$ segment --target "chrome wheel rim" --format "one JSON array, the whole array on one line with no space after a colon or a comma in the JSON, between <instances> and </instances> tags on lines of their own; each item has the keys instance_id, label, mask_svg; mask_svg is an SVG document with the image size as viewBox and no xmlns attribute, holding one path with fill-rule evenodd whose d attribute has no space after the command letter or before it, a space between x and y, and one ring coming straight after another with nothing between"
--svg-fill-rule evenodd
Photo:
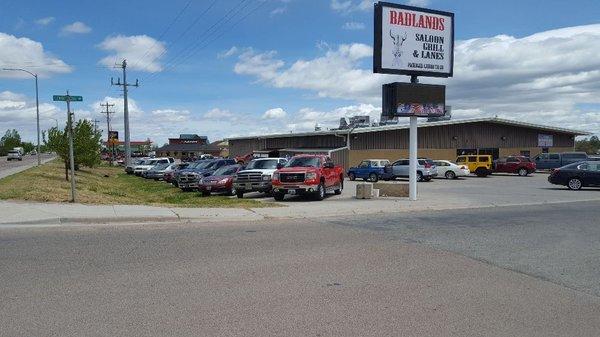
<instances>
[{"instance_id":1,"label":"chrome wheel rim","mask_svg":"<svg viewBox=\"0 0 600 337\"><path fill-rule=\"evenodd\" d=\"M581 181L578 179L573 179L569 180L569 187L572 189L580 189L581 187Z\"/></svg>"}]
</instances>

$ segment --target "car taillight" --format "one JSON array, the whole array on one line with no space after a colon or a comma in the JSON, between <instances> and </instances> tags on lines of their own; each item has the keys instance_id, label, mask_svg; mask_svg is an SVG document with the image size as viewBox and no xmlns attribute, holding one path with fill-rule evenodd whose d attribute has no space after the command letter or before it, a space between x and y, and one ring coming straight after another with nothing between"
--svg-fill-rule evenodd
<instances>
[{"instance_id":1,"label":"car taillight","mask_svg":"<svg viewBox=\"0 0 600 337\"><path fill-rule=\"evenodd\" d=\"M432 166L432 164L431 163L427 163L427 161L424 165L425 168L431 168Z\"/></svg>"}]
</instances>

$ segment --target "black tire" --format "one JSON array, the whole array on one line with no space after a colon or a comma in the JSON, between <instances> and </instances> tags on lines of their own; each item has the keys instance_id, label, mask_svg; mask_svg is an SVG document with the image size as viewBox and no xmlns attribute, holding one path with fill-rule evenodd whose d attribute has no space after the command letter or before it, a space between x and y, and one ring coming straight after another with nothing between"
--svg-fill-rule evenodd
<instances>
[{"instance_id":1,"label":"black tire","mask_svg":"<svg viewBox=\"0 0 600 337\"><path fill-rule=\"evenodd\" d=\"M227 193L230 197L231 196L237 195L237 191L236 191L235 187L232 187L230 191Z\"/></svg>"},{"instance_id":2,"label":"black tire","mask_svg":"<svg viewBox=\"0 0 600 337\"><path fill-rule=\"evenodd\" d=\"M421 172L417 172L417 182L419 182L423 181L423 174Z\"/></svg>"},{"instance_id":3,"label":"black tire","mask_svg":"<svg viewBox=\"0 0 600 337\"><path fill-rule=\"evenodd\" d=\"M354 181L355 181L356 178L354 174L353 173L349 173L348 176L349 180Z\"/></svg>"},{"instance_id":4,"label":"black tire","mask_svg":"<svg viewBox=\"0 0 600 337\"><path fill-rule=\"evenodd\" d=\"M343 187L344 182L343 177L340 177L340 181L339 188L334 190L335 195L340 195L342 193Z\"/></svg>"},{"instance_id":5,"label":"black tire","mask_svg":"<svg viewBox=\"0 0 600 337\"><path fill-rule=\"evenodd\" d=\"M525 168L520 168L518 171L518 175L521 176L527 176L529 173L527 169Z\"/></svg>"},{"instance_id":6,"label":"black tire","mask_svg":"<svg viewBox=\"0 0 600 337\"><path fill-rule=\"evenodd\" d=\"M445 174L445 178L448 179L454 179L456 178L456 174L452 171L447 171Z\"/></svg>"},{"instance_id":7,"label":"black tire","mask_svg":"<svg viewBox=\"0 0 600 337\"><path fill-rule=\"evenodd\" d=\"M273 193L273 196L276 201L283 201L285 197L285 194L277 192L278 193Z\"/></svg>"},{"instance_id":8,"label":"black tire","mask_svg":"<svg viewBox=\"0 0 600 337\"><path fill-rule=\"evenodd\" d=\"M154 178L155 181L159 181L159 178Z\"/></svg>"},{"instance_id":9,"label":"black tire","mask_svg":"<svg viewBox=\"0 0 600 337\"><path fill-rule=\"evenodd\" d=\"M578 178L572 178L568 180L567 187L572 190L580 190L583 186L583 185L582 181Z\"/></svg>"},{"instance_id":10,"label":"black tire","mask_svg":"<svg viewBox=\"0 0 600 337\"><path fill-rule=\"evenodd\" d=\"M207 197L211 195L211 192L207 191L202 191L202 195L203 197Z\"/></svg>"},{"instance_id":11,"label":"black tire","mask_svg":"<svg viewBox=\"0 0 600 337\"><path fill-rule=\"evenodd\" d=\"M325 190L324 183L322 182L318 185L317 190L314 194L314 199L318 201L320 201L324 199L325 197Z\"/></svg>"},{"instance_id":12,"label":"black tire","mask_svg":"<svg viewBox=\"0 0 600 337\"><path fill-rule=\"evenodd\" d=\"M372 182L377 182L379 179L378 175L376 173L373 173L369 174L369 180Z\"/></svg>"},{"instance_id":13,"label":"black tire","mask_svg":"<svg viewBox=\"0 0 600 337\"><path fill-rule=\"evenodd\" d=\"M236 192L236 194L237 198L241 199L243 198L243 194L245 193L241 192L238 192L240 191Z\"/></svg>"}]
</instances>

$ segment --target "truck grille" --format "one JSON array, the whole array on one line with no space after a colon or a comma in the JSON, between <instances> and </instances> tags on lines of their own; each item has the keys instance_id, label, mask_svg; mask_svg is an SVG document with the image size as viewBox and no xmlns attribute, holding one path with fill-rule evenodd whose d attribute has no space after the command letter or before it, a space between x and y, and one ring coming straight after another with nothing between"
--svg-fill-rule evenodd
<instances>
[{"instance_id":1,"label":"truck grille","mask_svg":"<svg viewBox=\"0 0 600 337\"><path fill-rule=\"evenodd\" d=\"M197 175L189 174L181 174L178 179L181 182L195 182L198 180L198 176Z\"/></svg>"},{"instance_id":2,"label":"truck grille","mask_svg":"<svg viewBox=\"0 0 600 337\"><path fill-rule=\"evenodd\" d=\"M249 173L238 173L237 176L237 182L239 183L254 182L258 182L262 181L262 173L260 172L253 172Z\"/></svg>"},{"instance_id":3,"label":"truck grille","mask_svg":"<svg viewBox=\"0 0 600 337\"><path fill-rule=\"evenodd\" d=\"M289 183L304 182L305 178L305 174L303 173L280 173L280 181L284 183Z\"/></svg>"}]
</instances>

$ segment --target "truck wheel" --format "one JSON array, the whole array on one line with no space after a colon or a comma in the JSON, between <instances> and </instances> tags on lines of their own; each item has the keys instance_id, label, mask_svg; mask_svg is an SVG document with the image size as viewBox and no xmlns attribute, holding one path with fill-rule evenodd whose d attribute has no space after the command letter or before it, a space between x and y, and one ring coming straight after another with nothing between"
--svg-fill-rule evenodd
<instances>
[{"instance_id":1,"label":"truck wheel","mask_svg":"<svg viewBox=\"0 0 600 337\"><path fill-rule=\"evenodd\" d=\"M568 188L572 190L580 190L582 187L582 183L580 179L578 178L571 178L568 182Z\"/></svg>"},{"instance_id":2,"label":"truck wheel","mask_svg":"<svg viewBox=\"0 0 600 337\"><path fill-rule=\"evenodd\" d=\"M447 171L445 174L446 179L454 179L456 178L456 174L452 171Z\"/></svg>"},{"instance_id":3,"label":"truck wheel","mask_svg":"<svg viewBox=\"0 0 600 337\"><path fill-rule=\"evenodd\" d=\"M318 186L317 190L314 195L315 200L320 201L324 199L325 197L325 190L323 182L322 184L321 182Z\"/></svg>"},{"instance_id":4,"label":"truck wheel","mask_svg":"<svg viewBox=\"0 0 600 337\"><path fill-rule=\"evenodd\" d=\"M417 172L417 182L419 182L423 181L423 174L421 172Z\"/></svg>"},{"instance_id":5,"label":"truck wheel","mask_svg":"<svg viewBox=\"0 0 600 337\"><path fill-rule=\"evenodd\" d=\"M527 176L528 174L528 173L527 169L523 168L520 168L518 171L518 175L521 176Z\"/></svg>"},{"instance_id":6,"label":"truck wheel","mask_svg":"<svg viewBox=\"0 0 600 337\"><path fill-rule=\"evenodd\" d=\"M228 195L233 196L237 194L237 192L235 188L236 187L232 187L228 194Z\"/></svg>"},{"instance_id":7,"label":"truck wheel","mask_svg":"<svg viewBox=\"0 0 600 337\"><path fill-rule=\"evenodd\" d=\"M349 173L348 176L349 180L354 181L355 181L356 178L354 173Z\"/></svg>"},{"instance_id":8,"label":"truck wheel","mask_svg":"<svg viewBox=\"0 0 600 337\"><path fill-rule=\"evenodd\" d=\"M336 195L340 195L342 193L344 181L343 182L343 177L340 177L340 179L339 188L334 190L334 192Z\"/></svg>"},{"instance_id":9,"label":"truck wheel","mask_svg":"<svg viewBox=\"0 0 600 337\"><path fill-rule=\"evenodd\" d=\"M285 194L281 193L277 192L279 193L274 193L273 196L276 201L283 201L285 197Z\"/></svg>"},{"instance_id":10,"label":"truck wheel","mask_svg":"<svg viewBox=\"0 0 600 337\"><path fill-rule=\"evenodd\" d=\"M243 194L245 193L241 192L238 191L236 194L237 198L241 198L239 199L243 198Z\"/></svg>"},{"instance_id":11,"label":"truck wheel","mask_svg":"<svg viewBox=\"0 0 600 337\"><path fill-rule=\"evenodd\" d=\"M371 173L369 176L369 180L372 182L377 182L378 180L378 175L375 173Z\"/></svg>"}]
</instances>

